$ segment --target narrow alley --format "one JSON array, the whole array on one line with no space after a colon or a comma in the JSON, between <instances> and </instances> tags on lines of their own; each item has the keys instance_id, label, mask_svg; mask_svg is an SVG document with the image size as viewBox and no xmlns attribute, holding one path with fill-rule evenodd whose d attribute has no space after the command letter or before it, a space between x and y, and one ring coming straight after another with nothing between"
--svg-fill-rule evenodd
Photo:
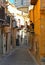
<instances>
[{"instance_id":1,"label":"narrow alley","mask_svg":"<svg viewBox=\"0 0 45 65\"><path fill-rule=\"evenodd\" d=\"M28 49L23 47L22 48L20 47L16 47L15 51L14 51L10 54L8 55L3 59L2 60L0 63L0 65L38 65L36 62L36 61L31 54L31 52L29 55Z\"/></svg>"},{"instance_id":2,"label":"narrow alley","mask_svg":"<svg viewBox=\"0 0 45 65\"><path fill-rule=\"evenodd\" d=\"M0 0L0 65L45 65L45 0Z\"/></svg>"}]
</instances>

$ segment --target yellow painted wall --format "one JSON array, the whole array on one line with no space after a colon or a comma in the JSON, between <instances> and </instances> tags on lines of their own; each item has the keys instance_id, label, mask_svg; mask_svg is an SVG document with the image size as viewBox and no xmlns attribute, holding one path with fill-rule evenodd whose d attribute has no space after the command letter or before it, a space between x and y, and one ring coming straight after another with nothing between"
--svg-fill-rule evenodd
<instances>
[{"instance_id":1,"label":"yellow painted wall","mask_svg":"<svg viewBox=\"0 0 45 65\"><path fill-rule=\"evenodd\" d=\"M41 22L41 27L40 25L41 31L41 40L40 49L41 53L40 51L41 57L42 55L45 56L45 9L43 10L42 8L41 13L41 20L40 18Z\"/></svg>"},{"instance_id":2,"label":"yellow painted wall","mask_svg":"<svg viewBox=\"0 0 45 65\"><path fill-rule=\"evenodd\" d=\"M40 8L41 6L40 11L41 17L40 15L41 19L40 20L41 24L40 29L41 27L41 38L40 36L41 40L40 44L41 42L40 46L40 50L41 52L40 53L41 57L45 56L45 0L41 0L41 2L40 0L41 4Z\"/></svg>"},{"instance_id":3,"label":"yellow painted wall","mask_svg":"<svg viewBox=\"0 0 45 65\"><path fill-rule=\"evenodd\" d=\"M41 9L44 8L45 8L45 0L41 0L40 3L41 1L41 7L40 5Z\"/></svg>"},{"instance_id":4,"label":"yellow painted wall","mask_svg":"<svg viewBox=\"0 0 45 65\"><path fill-rule=\"evenodd\" d=\"M34 47L36 47L37 46L37 49L36 48L34 48L35 49L34 52L35 52L36 56L40 56L40 41L42 41L40 40L40 0L37 1L37 4L34 6L34 8L33 8L33 17L34 19L33 20L34 20L34 32L35 32L35 40L34 43L36 43L34 44L35 46ZM35 51L35 50L37 50ZM36 53L37 52L37 53ZM38 54L38 55L37 55Z\"/></svg>"},{"instance_id":5,"label":"yellow painted wall","mask_svg":"<svg viewBox=\"0 0 45 65\"><path fill-rule=\"evenodd\" d=\"M34 6L34 17L35 29L34 30L36 34L40 35L40 0L38 0L37 4Z\"/></svg>"},{"instance_id":6,"label":"yellow painted wall","mask_svg":"<svg viewBox=\"0 0 45 65\"><path fill-rule=\"evenodd\" d=\"M44 11L41 10L42 8L41 7L45 8L43 6L45 6L43 3L45 2L42 0L43 2L41 3L41 1L39 0L37 1L37 4L34 7L33 11L31 10L29 15L30 15L30 19L34 21L34 25L36 25L34 26L34 30L36 35L38 35L36 36L37 39L37 36L38 36L38 43L39 45L38 45L39 47L38 48L39 48L39 55L40 55L40 57L42 57L45 56L45 10ZM39 5L42 4L42 6ZM44 13L43 12L44 12ZM43 13L43 14L42 14ZM32 17L33 17L33 18Z\"/></svg>"},{"instance_id":7,"label":"yellow painted wall","mask_svg":"<svg viewBox=\"0 0 45 65\"><path fill-rule=\"evenodd\" d=\"M38 34L39 36L40 32L40 0L38 0L37 4L34 6L34 9L29 11L29 16L31 21L32 20L33 21L35 25L35 29L34 29L36 34Z\"/></svg>"}]
</instances>

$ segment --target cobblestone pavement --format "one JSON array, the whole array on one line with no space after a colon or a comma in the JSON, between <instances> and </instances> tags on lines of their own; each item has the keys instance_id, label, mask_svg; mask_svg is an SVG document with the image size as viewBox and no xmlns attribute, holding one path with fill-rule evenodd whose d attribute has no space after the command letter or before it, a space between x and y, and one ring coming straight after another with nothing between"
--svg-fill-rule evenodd
<instances>
[{"instance_id":1,"label":"cobblestone pavement","mask_svg":"<svg viewBox=\"0 0 45 65\"><path fill-rule=\"evenodd\" d=\"M16 48L15 51L14 51L7 56L3 59L0 61L0 65L38 65L33 58L31 54L29 54L27 48Z\"/></svg>"}]
</instances>

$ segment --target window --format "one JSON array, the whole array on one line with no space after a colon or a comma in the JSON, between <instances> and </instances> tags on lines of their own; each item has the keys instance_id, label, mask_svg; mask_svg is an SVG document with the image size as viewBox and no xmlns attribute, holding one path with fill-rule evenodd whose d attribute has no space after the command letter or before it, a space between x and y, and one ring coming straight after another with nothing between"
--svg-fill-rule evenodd
<instances>
[{"instance_id":1,"label":"window","mask_svg":"<svg viewBox=\"0 0 45 65\"><path fill-rule=\"evenodd\" d=\"M0 8L0 19L5 19L5 10L1 5Z\"/></svg>"},{"instance_id":2,"label":"window","mask_svg":"<svg viewBox=\"0 0 45 65\"><path fill-rule=\"evenodd\" d=\"M18 3L16 2L18 1L14 0L15 4Z\"/></svg>"},{"instance_id":3,"label":"window","mask_svg":"<svg viewBox=\"0 0 45 65\"><path fill-rule=\"evenodd\" d=\"M16 28L17 27L17 23L16 20L12 20L13 24L13 28Z\"/></svg>"},{"instance_id":4,"label":"window","mask_svg":"<svg viewBox=\"0 0 45 65\"><path fill-rule=\"evenodd\" d=\"M21 0L21 5L23 5L23 0Z\"/></svg>"},{"instance_id":5,"label":"window","mask_svg":"<svg viewBox=\"0 0 45 65\"><path fill-rule=\"evenodd\" d=\"M5 19L6 23L10 24L10 16L9 15L5 15Z\"/></svg>"},{"instance_id":6,"label":"window","mask_svg":"<svg viewBox=\"0 0 45 65\"><path fill-rule=\"evenodd\" d=\"M7 16L7 23L11 24L10 23L10 16Z\"/></svg>"}]
</instances>

